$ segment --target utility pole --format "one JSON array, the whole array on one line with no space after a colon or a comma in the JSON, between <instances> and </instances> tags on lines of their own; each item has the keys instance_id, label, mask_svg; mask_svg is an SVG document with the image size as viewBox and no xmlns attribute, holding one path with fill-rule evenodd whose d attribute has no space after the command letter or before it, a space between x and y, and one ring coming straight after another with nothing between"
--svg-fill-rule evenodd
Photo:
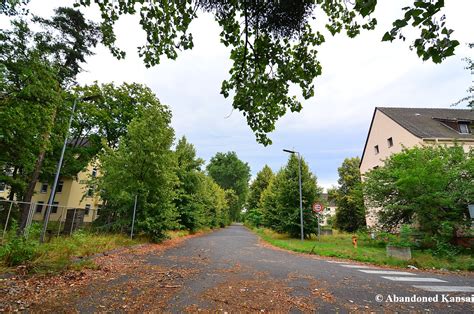
<instances>
[{"instance_id":1,"label":"utility pole","mask_svg":"<svg viewBox=\"0 0 474 314\"><path fill-rule=\"evenodd\" d=\"M73 105L70 117L68 126L62 148L60 158L57 165L56 172L52 188L46 209L43 226L40 238L40 243L43 243L49 220L52 205L54 201L57 186L64 157L65 150L67 145L69 133L73 120L78 98L74 98ZM91 96L87 96L79 99L79 100L84 101L95 99L99 97L99 95L95 95Z\"/></svg>"},{"instance_id":2,"label":"utility pole","mask_svg":"<svg viewBox=\"0 0 474 314\"><path fill-rule=\"evenodd\" d=\"M300 212L300 224L301 232L300 230L301 237L301 241L304 241L304 235L303 216L302 196L302 187L301 168L301 155L299 152L285 149L283 149L283 151L291 154L296 154L298 155L298 159L299 165L298 163L299 177L299 192Z\"/></svg>"}]
</instances>

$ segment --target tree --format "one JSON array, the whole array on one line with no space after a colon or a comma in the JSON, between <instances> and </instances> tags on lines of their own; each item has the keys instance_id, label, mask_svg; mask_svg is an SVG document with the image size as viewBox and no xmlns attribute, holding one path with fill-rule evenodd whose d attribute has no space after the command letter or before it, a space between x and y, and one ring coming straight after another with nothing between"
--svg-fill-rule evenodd
<instances>
[{"instance_id":1,"label":"tree","mask_svg":"<svg viewBox=\"0 0 474 314\"><path fill-rule=\"evenodd\" d=\"M2 127L1 146L6 147L7 151L0 156L2 164L2 177L12 184L10 199L16 194L25 202L30 202L46 156L55 146L57 141L62 142L66 131L70 105L65 88L72 83L81 69L80 64L86 56L92 54L91 48L97 44L99 33L97 25L86 20L79 11L68 8L58 8L51 20L35 17L30 20L40 27L42 31L32 32L25 21L20 19L11 21L13 28L9 30L2 30L0 34L0 55L1 65L0 69L2 85L0 99L2 110L0 118ZM24 229L30 207L26 204L22 207L20 230ZM20 141L25 145L20 147L16 141ZM15 159L19 154L25 157ZM19 117L26 120L18 121Z\"/></svg>"},{"instance_id":2,"label":"tree","mask_svg":"<svg viewBox=\"0 0 474 314\"><path fill-rule=\"evenodd\" d=\"M339 187L328 192L328 195L335 201L337 208L335 219L335 227L343 231L352 232L359 230L366 227L365 212L365 208L363 195L363 191L359 168L360 160L359 156L352 158L346 158L338 169L339 177L338 181Z\"/></svg>"},{"instance_id":3,"label":"tree","mask_svg":"<svg viewBox=\"0 0 474 314\"><path fill-rule=\"evenodd\" d=\"M178 212L178 222L185 228L193 232L202 227L207 225L206 216L206 202L202 200L205 198L206 188L201 168L204 162L202 159L196 157L196 152L194 146L183 136L178 142L175 151L177 162L177 175L180 183L176 189L175 205Z\"/></svg>"},{"instance_id":4,"label":"tree","mask_svg":"<svg viewBox=\"0 0 474 314\"><path fill-rule=\"evenodd\" d=\"M381 208L378 214L379 221L381 228L390 231L403 224L417 224L421 230L429 236L437 235L440 231L439 226L443 223L447 223L458 230L468 226L470 222L467 206L474 201L474 149L464 153L463 147L457 145L453 147L436 146L414 147L392 155L384 161L384 166L374 169L367 173L364 185L364 191L370 206Z\"/></svg>"},{"instance_id":5,"label":"tree","mask_svg":"<svg viewBox=\"0 0 474 314\"><path fill-rule=\"evenodd\" d=\"M262 212L260 204L261 196L265 189L267 189L270 183L274 178L274 174L272 170L269 166L265 165L262 170L258 172L256 177L250 186L249 195L247 201L247 209L246 220L258 227L261 223L262 216Z\"/></svg>"},{"instance_id":6,"label":"tree","mask_svg":"<svg viewBox=\"0 0 474 314\"><path fill-rule=\"evenodd\" d=\"M101 192L100 195L106 204L100 214L98 223L107 225L114 230L128 230L131 224L133 203L136 195L138 196L138 203L136 215L136 231L145 233L155 241L160 241L165 237L164 231L177 227L177 214L174 206L175 190L178 180L176 176L176 159L171 147L174 137L174 132L170 125L171 121L171 114L168 108L156 101L154 105L144 110L143 115L134 119L129 125L127 134L122 137L117 150L108 148L100 158L102 175L98 180L98 187Z\"/></svg>"},{"instance_id":7,"label":"tree","mask_svg":"<svg viewBox=\"0 0 474 314\"><path fill-rule=\"evenodd\" d=\"M344 0L332 1L210 1L202 0L174 2L156 2L143 4L139 1L119 1L119 5L97 0L102 14L102 26L105 42L116 56L123 57L124 53L115 46L115 35L112 28L120 15L140 13L142 29L147 33L147 43L139 49L139 53L147 66L158 64L162 55L175 60L179 49L190 49L194 47L192 34L187 31L192 20L197 17L197 11L211 12L222 28L221 42L232 49L230 58L233 62L229 78L222 83L221 93L226 97L233 93L233 107L243 112L248 124L255 133L258 141L266 145L272 143L266 134L274 130L276 121L288 111L298 111L302 109L301 102L289 94L290 83L300 86L303 98L308 99L314 95L313 79L322 73L322 68L317 59L317 49L326 40L320 31L314 31L310 25L312 14L318 10L330 20L325 27L334 35L344 30L349 37L356 37L362 29L374 29L377 22L371 15L375 9L377 1L356 1L354 6ZM401 30L410 24L421 31L419 38L412 43L418 54L425 60L430 58L436 63L453 54L458 42L450 38L452 31L445 26L444 18L439 21L437 16L444 5L444 0L438 0L432 2L414 1L413 5L404 8L404 17L395 21L391 30L384 35L383 40L405 39ZM79 5L90 6L92 1L82 0Z\"/></svg>"},{"instance_id":8,"label":"tree","mask_svg":"<svg viewBox=\"0 0 474 314\"><path fill-rule=\"evenodd\" d=\"M298 157L291 153L287 165L278 172L267 188L262 194L261 200L263 215L263 221L264 225L277 231L287 233L292 237L296 237L300 236L300 215L299 192L299 164ZM303 207L304 231L306 238L317 232L317 217L312 211L312 204L316 201L320 199L322 189L317 186L317 179L309 170L308 166L304 160L301 160L301 171L302 193Z\"/></svg>"},{"instance_id":9,"label":"tree","mask_svg":"<svg viewBox=\"0 0 474 314\"><path fill-rule=\"evenodd\" d=\"M202 0L168 1L121 0L115 1L91 0L80 0L74 4L76 8L82 9L96 4L100 11L101 21L102 43L107 46L116 58L124 58L126 53L116 46L116 36L114 26L121 16L139 14L140 24L146 35L146 43L137 50L147 67L159 64L163 55L171 59L176 59L180 50L192 49L194 45L189 26L198 15L198 11L211 13L222 28L221 42L231 48L230 58L233 62L229 78L222 83L221 92L226 98L233 94L233 107L243 112L248 124L255 133L258 141L266 145L272 143L267 134L274 130L276 121L288 111L300 111L303 107L295 95L289 95L289 88L292 83L300 87L303 98L308 99L314 95L313 79L322 73L322 68L317 58L317 49L326 39L319 30L312 30L311 19L329 20L324 26L333 36L344 31L351 38L360 34L361 30L374 30L378 21L371 17L377 6L377 0L358 0L353 3L347 0L287 1L216 1ZM411 45L423 60L431 59L436 64L452 55L459 42L451 38L453 30L448 28L443 14L444 0L421 1L413 0L413 4L403 8L403 17L394 21L392 27L383 37L382 41L405 40L402 30L411 27L421 32ZM14 15L22 12L22 6L29 0L22 0L3 5L0 13Z\"/></svg>"},{"instance_id":10,"label":"tree","mask_svg":"<svg viewBox=\"0 0 474 314\"><path fill-rule=\"evenodd\" d=\"M207 166L207 171L210 177L225 190L233 189L238 198L238 206L232 207L233 211L230 213L230 217L233 221L237 221L240 217L240 213L246 201L248 193L248 183L250 179L250 168L247 163L240 160L235 152L230 152L226 153L218 153L212 158Z\"/></svg>"}]
</instances>

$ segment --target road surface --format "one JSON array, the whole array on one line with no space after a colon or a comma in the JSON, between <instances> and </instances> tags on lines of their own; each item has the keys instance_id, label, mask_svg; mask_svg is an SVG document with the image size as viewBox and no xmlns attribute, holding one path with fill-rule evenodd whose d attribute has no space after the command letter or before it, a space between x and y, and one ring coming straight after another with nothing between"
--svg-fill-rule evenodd
<instances>
[{"instance_id":1,"label":"road surface","mask_svg":"<svg viewBox=\"0 0 474 314\"><path fill-rule=\"evenodd\" d=\"M302 312L397 311L472 312L474 308L474 284L474 277L469 274L445 274L412 270L401 270L384 268L353 262L334 261L315 256L293 253L273 248L259 241L258 237L241 225L233 225L227 228L189 239L167 249L131 251L103 257L100 270L93 270L81 273L80 278L71 278L72 286L63 280L57 284L59 288L33 302L29 307L33 311L69 311L74 310L84 312L111 311L204 312ZM400 297L409 298L400 302Z\"/></svg>"}]
</instances>

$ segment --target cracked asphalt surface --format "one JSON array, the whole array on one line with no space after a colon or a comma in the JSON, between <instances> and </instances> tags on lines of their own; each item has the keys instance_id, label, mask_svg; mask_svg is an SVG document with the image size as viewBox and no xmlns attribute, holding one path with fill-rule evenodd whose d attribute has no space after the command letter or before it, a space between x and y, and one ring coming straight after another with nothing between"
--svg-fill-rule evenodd
<instances>
[{"instance_id":1,"label":"cracked asphalt surface","mask_svg":"<svg viewBox=\"0 0 474 314\"><path fill-rule=\"evenodd\" d=\"M455 292L451 293L427 292L412 285L474 286L474 278L472 274L437 273L414 270L402 270L411 273L413 278L433 278L446 281L442 283L406 282L388 280L377 274L362 273L358 267L363 264L347 261L353 268L346 267L332 260L312 255L294 253L274 248L260 241L256 235L241 225L233 225L226 228L184 240L175 245L148 245L95 259L99 269L82 271L58 278L46 278L35 286L31 295L34 302L21 305L33 312L154 312L281 312L285 313L316 312L444 312L473 313L474 302L425 302L387 302L387 296L410 297L414 295L422 297L433 297L442 295L471 297L474 292ZM13 293L19 286L9 281L10 286L5 288L5 295ZM363 269L391 270L380 267L364 264ZM383 302L376 302L376 295L382 295ZM18 290L17 295L24 297L24 293ZM32 286L32 284L22 282L23 286Z\"/></svg>"},{"instance_id":2,"label":"cracked asphalt surface","mask_svg":"<svg viewBox=\"0 0 474 314\"><path fill-rule=\"evenodd\" d=\"M241 225L233 225L227 228L203 236L191 239L181 246L168 250L165 254L150 259L151 263L164 264L170 263L170 258L181 266L188 267L199 266L200 272L196 277L184 282L184 288L169 301L168 311L179 312L188 309L194 310L251 311L255 310L274 311L286 310L294 312L316 311L327 312L400 310L401 311L428 311L473 312L474 303L401 303L377 302L375 298L379 293L385 300L387 295L408 296L434 296L439 293L422 291L411 286L422 283L394 282L383 278L379 275L363 273L356 269L343 267L320 257L293 253L273 248L262 244L257 236ZM472 275L436 274L429 272L406 270L420 277L437 278L449 282L442 285L465 286L474 286L474 280ZM451 296L470 296L474 293L450 293ZM348 262L350 264L360 265L360 263Z\"/></svg>"}]
</instances>

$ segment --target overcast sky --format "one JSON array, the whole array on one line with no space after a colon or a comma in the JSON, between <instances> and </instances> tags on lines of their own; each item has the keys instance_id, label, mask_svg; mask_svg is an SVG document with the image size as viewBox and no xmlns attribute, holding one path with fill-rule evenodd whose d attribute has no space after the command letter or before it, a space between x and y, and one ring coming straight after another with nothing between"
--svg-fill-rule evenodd
<instances>
[{"instance_id":1,"label":"overcast sky","mask_svg":"<svg viewBox=\"0 0 474 314\"><path fill-rule=\"evenodd\" d=\"M288 148L300 151L317 177L320 185L327 187L337 183L337 169L346 157L361 156L373 111L376 106L409 107L448 107L454 102L465 95L472 79L461 58L474 54L474 49L468 49L465 43L474 42L474 18L474 0L447 0L445 10L448 26L455 30L453 36L461 42L455 56L438 65L420 60L414 51L409 50L409 42L382 43L380 39L385 31L389 29L392 21L402 16L401 9L408 1L380 1L374 14L380 23L375 31L366 32L352 40L341 34L335 37L325 34L327 41L319 48L319 60L323 67L323 74L315 80L316 96L302 103L304 108L300 113L289 114L277 123L276 131L270 135L274 145L265 147L257 143L243 116L237 111L232 112L231 101L219 94L222 81L227 78L230 67L229 52L219 41L219 27L211 15L203 14L191 24L195 46L193 50L182 52L176 61L163 59L161 64L150 69L145 68L136 53L136 47L142 43L144 36L135 17L121 18L116 28L118 36L118 45L127 52L127 59L118 61L103 47L96 48L96 55L89 58L83 67L86 71L79 75L80 84L89 84L96 80L101 83L112 82L138 82L148 85L162 102L169 105L173 112L173 124L177 137L184 135L195 145L199 156L208 160L217 152L235 151L242 160L248 162L254 175L267 163L275 172L286 163L288 156L281 149ZM56 1L32 0L30 7L32 12L44 16L51 16L53 8L66 1ZM97 17L97 9L92 9L87 12L89 18Z\"/></svg>"}]
</instances>

